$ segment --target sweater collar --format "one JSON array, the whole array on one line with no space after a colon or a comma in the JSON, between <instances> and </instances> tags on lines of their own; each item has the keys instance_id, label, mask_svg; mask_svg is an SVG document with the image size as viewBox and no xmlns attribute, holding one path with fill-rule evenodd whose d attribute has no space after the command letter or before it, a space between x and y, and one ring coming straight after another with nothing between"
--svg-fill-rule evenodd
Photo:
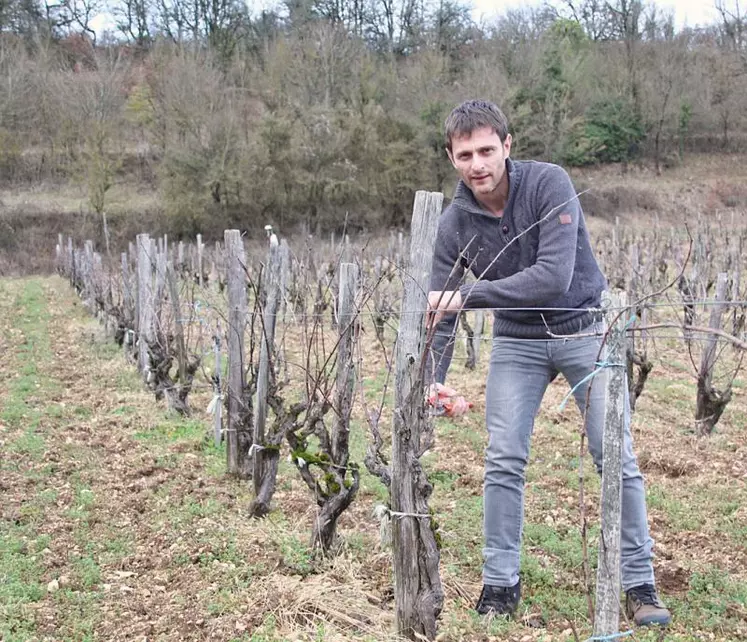
<instances>
[{"instance_id":1,"label":"sweater collar","mask_svg":"<svg viewBox=\"0 0 747 642\"><path fill-rule=\"evenodd\" d=\"M462 210L468 212L492 217L493 215L482 207L466 184L460 179L454 194L453 203ZM509 192L504 211L508 210L514 198L520 182L522 173L521 164L514 162L510 157L506 159L506 169L509 179Z\"/></svg>"}]
</instances>

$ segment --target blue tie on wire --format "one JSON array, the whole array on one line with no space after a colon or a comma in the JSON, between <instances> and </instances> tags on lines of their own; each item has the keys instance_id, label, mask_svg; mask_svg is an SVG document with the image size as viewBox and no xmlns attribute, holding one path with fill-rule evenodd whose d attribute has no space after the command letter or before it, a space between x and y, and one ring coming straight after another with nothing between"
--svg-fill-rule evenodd
<instances>
[{"instance_id":1,"label":"blue tie on wire","mask_svg":"<svg viewBox=\"0 0 747 642\"><path fill-rule=\"evenodd\" d=\"M589 638L584 642L613 642L619 639L633 635L634 631L630 630L625 632L620 632L608 635L594 636Z\"/></svg>"},{"instance_id":2,"label":"blue tie on wire","mask_svg":"<svg viewBox=\"0 0 747 642\"><path fill-rule=\"evenodd\" d=\"M595 363L596 368L583 378L574 386L571 389L566 395L560 405L558 410L563 411L568 401L578 388L592 379L603 370L606 368L617 367L624 367L625 364L617 363L610 363L605 361Z\"/></svg>"},{"instance_id":3,"label":"blue tie on wire","mask_svg":"<svg viewBox=\"0 0 747 642\"><path fill-rule=\"evenodd\" d=\"M612 363L605 361L595 363L596 368L574 385L564 398L559 407L559 411L563 411L568 401L578 388L592 379L604 369L612 367L624 367L626 364ZM629 318L624 327L623 331L627 330L637 318L635 314Z\"/></svg>"}]
</instances>

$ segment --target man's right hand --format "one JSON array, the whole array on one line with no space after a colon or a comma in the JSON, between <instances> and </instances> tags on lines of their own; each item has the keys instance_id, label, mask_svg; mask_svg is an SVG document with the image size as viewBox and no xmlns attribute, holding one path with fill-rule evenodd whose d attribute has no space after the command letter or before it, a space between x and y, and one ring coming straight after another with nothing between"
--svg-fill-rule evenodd
<instances>
[{"instance_id":1,"label":"man's right hand","mask_svg":"<svg viewBox=\"0 0 747 642\"><path fill-rule=\"evenodd\" d=\"M455 417L465 414L472 408L473 404L469 402L454 389L439 383L435 383L429 387L428 398L429 405L434 408L436 414L451 417Z\"/></svg>"}]
</instances>

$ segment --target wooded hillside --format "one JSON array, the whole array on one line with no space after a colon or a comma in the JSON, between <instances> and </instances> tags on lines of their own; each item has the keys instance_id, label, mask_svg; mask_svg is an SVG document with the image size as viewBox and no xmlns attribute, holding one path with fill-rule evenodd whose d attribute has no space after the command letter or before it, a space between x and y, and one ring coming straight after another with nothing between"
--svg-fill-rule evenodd
<instances>
[{"instance_id":1,"label":"wooded hillside","mask_svg":"<svg viewBox=\"0 0 747 642\"><path fill-rule=\"evenodd\" d=\"M551 160L568 166L637 161L660 170L679 163L686 154L737 150L744 141L747 122L747 47L744 18L736 2L717 0L719 21L709 27L675 30L672 17L655 4L638 0L573 0L508 12L492 24L474 24L467 4L454 0L287 0L272 11L253 12L238 0L113 0L105 6L97 0L67 0L55 5L37 0L0 0L0 180L5 189L35 191L73 184L81 190L80 213L102 222L114 186L131 189L128 207L110 216L109 227L130 238L144 219L151 231L180 236L202 232L208 240L230 227L257 228L271 222L285 230L297 225L310 232L400 226L408 215L416 188L450 192L454 181L443 150L441 128L444 117L455 104L468 97L486 97L499 103L509 115L515 137L514 156ZM28 207L0 205L0 249L10 249L20 229L35 224L42 229L61 224L45 218L53 212L32 212L40 221L28 220ZM104 8L117 22L117 33L95 34L90 19Z\"/></svg>"}]
</instances>

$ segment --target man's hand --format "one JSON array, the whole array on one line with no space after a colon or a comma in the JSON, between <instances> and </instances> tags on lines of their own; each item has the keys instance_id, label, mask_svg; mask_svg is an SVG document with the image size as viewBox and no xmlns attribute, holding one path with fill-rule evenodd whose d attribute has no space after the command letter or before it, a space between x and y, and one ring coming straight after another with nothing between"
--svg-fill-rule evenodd
<instances>
[{"instance_id":1,"label":"man's hand","mask_svg":"<svg viewBox=\"0 0 747 642\"><path fill-rule=\"evenodd\" d=\"M433 414L437 416L457 417L466 413L473 407L472 403L467 401L463 396L458 395L457 390L439 383L435 383L430 386L428 390L428 402L432 409Z\"/></svg>"},{"instance_id":2,"label":"man's hand","mask_svg":"<svg viewBox=\"0 0 747 642\"><path fill-rule=\"evenodd\" d=\"M462 299L459 289L452 291L431 291L428 295L428 301L429 327L433 328L440 322L445 315L459 312L462 308Z\"/></svg>"}]
</instances>

